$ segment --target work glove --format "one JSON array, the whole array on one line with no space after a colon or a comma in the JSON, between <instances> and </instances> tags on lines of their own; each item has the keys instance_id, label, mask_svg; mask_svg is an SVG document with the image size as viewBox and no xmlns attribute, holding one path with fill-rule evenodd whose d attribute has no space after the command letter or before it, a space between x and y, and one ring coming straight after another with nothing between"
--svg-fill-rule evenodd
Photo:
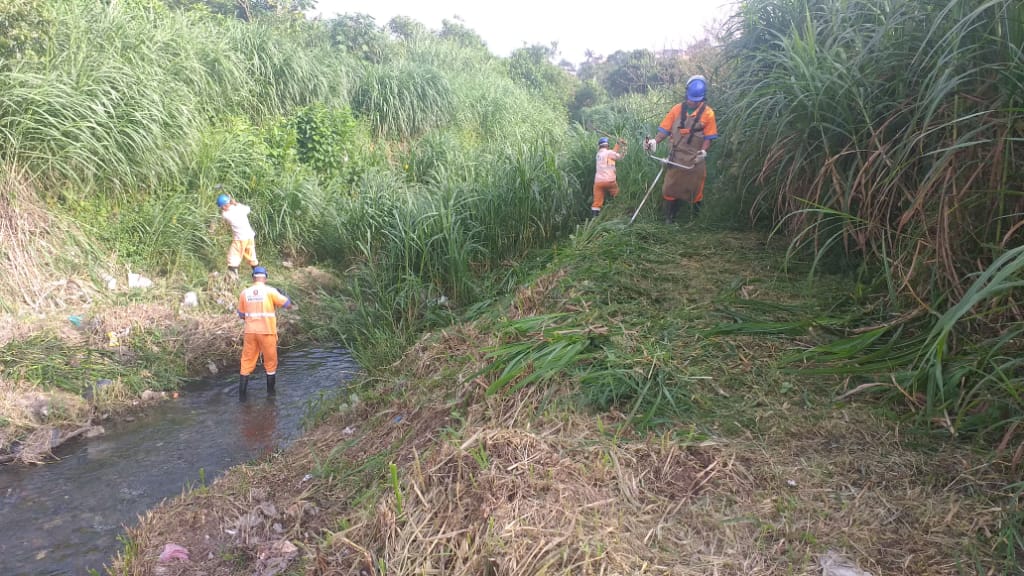
<instances>
[{"instance_id":1,"label":"work glove","mask_svg":"<svg viewBox=\"0 0 1024 576\"><path fill-rule=\"evenodd\" d=\"M644 150L652 153L656 150L657 144L657 140L653 138L649 138L644 141L643 146Z\"/></svg>"},{"instance_id":2,"label":"work glove","mask_svg":"<svg viewBox=\"0 0 1024 576\"><path fill-rule=\"evenodd\" d=\"M695 160L696 159L697 162L704 162L707 156L707 152L702 149L697 152Z\"/></svg>"},{"instance_id":3,"label":"work glove","mask_svg":"<svg viewBox=\"0 0 1024 576\"><path fill-rule=\"evenodd\" d=\"M242 312L238 311L236 311L237 314L240 319L244 319L246 318L246 314Z\"/></svg>"}]
</instances>

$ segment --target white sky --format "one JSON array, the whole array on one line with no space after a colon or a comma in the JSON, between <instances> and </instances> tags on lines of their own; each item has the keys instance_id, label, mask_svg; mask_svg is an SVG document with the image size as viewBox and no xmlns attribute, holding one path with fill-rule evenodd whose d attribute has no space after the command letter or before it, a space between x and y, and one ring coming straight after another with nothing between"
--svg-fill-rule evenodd
<instances>
[{"instance_id":1,"label":"white sky","mask_svg":"<svg viewBox=\"0 0 1024 576\"><path fill-rule=\"evenodd\" d=\"M736 0L642 1L638 3L597 0L586 2L575 0L519 0L509 3L484 0L318 0L312 14L330 17L344 13L364 13L373 16L380 27L396 15L404 15L417 20L433 30L440 28L442 19L460 17L466 26L480 35L494 54L504 56L525 44L546 44L557 40L561 57L578 64L584 60L584 53L588 48L605 57L618 50L682 48L704 36L705 27L728 16Z\"/></svg>"}]
</instances>

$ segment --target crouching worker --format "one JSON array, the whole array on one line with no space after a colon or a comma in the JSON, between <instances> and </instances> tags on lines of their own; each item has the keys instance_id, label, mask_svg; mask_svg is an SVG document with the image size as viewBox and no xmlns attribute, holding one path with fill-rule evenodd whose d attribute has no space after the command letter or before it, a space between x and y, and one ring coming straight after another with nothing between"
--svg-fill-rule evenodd
<instances>
[{"instance_id":1,"label":"crouching worker","mask_svg":"<svg viewBox=\"0 0 1024 576\"><path fill-rule=\"evenodd\" d=\"M596 155L596 161L595 180L593 188L593 201L591 209L591 216L597 218L606 200L617 197L619 190L617 183L616 168L616 162L624 158L626 144L624 140L619 139L614 149L609 149L609 138L601 137L598 141L598 151Z\"/></svg>"},{"instance_id":2,"label":"crouching worker","mask_svg":"<svg viewBox=\"0 0 1024 576\"><path fill-rule=\"evenodd\" d=\"M239 395L240 401L245 399L250 376L255 369L258 357L262 352L267 381L267 395L275 395L276 373L278 364L277 343L276 308L292 309L297 308L290 299L275 288L266 284L267 272L263 266L255 266L252 271L253 284L240 293L237 313L245 322L240 372Z\"/></svg>"}]
</instances>

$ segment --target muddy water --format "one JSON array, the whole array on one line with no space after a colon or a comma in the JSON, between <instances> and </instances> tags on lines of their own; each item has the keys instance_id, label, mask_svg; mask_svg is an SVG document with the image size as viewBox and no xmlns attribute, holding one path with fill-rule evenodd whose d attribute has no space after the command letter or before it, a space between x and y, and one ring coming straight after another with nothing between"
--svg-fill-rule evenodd
<instances>
[{"instance_id":1,"label":"muddy water","mask_svg":"<svg viewBox=\"0 0 1024 576\"><path fill-rule=\"evenodd\" d=\"M107 435L58 448L59 462L37 467L11 466L0 468L0 576L87 575L90 568L104 574L103 566L120 548L118 538L140 515L164 499L180 494L185 486L209 482L230 466L247 461L284 446L297 437L309 402L323 392L339 387L359 369L343 350L311 350L281 355L276 399L268 402L261 370L250 384L247 402L238 402L236 373L210 379L184 389L178 400L168 400L133 422L107 427Z\"/></svg>"}]
</instances>

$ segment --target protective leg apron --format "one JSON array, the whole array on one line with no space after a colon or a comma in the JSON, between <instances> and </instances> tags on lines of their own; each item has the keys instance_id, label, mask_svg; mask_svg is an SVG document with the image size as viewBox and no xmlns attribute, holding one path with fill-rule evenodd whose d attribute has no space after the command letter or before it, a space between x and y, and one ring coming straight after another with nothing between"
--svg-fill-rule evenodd
<instances>
[{"instance_id":1,"label":"protective leg apron","mask_svg":"<svg viewBox=\"0 0 1024 576\"><path fill-rule=\"evenodd\" d=\"M700 120L706 105L702 103L692 117L685 114L686 106L683 102L681 113L674 123L669 138L671 145L669 159L672 163L693 166L692 170L670 165L666 171L663 187L663 198L666 202L666 215L671 221L679 210L678 200L697 205L696 204L702 201L704 184L706 176L706 165L702 160L698 160L698 152L704 148L704 128Z\"/></svg>"}]
</instances>

